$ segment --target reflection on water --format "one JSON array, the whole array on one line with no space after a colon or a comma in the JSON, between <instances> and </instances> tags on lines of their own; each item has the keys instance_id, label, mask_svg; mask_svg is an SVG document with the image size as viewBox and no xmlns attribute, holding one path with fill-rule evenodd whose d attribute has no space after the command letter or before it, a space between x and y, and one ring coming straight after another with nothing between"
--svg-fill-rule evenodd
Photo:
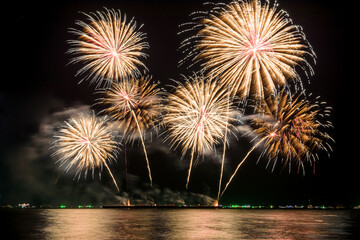
<instances>
[{"instance_id":1,"label":"reflection on water","mask_svg":"<svg viewBox=\"0 0 360 240\"><path fill-rule=\"evenodd\" d=\"M312 210L240 210L218 209L47 209L28 209L26 210L0 210L1 219L7 218L8 224L7 231L12 232L12 236L23 239L357 239L355 235L360 223L360 212L355 210L334 211Z\"/></svg>"}]
</instances>

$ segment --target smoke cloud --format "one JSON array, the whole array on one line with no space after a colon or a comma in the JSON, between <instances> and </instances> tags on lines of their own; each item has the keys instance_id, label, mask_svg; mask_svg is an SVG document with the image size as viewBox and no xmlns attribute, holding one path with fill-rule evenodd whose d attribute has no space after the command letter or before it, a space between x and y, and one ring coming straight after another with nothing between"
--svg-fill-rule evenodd
<instances>
[{"instance_id":1,"label":"smoke cloud","mask_svg":"<svg viewBox=\"0 0 360 240\"><path fill-rule=\"evenodd\" d=\"M32 135L29 140L7 154L5 160L8 171L7 176L10 185L5 192L0 195L0 204L16 204L20 202L28 202L34 205L51 205L56 206L61 204L74 205L80 204L107 205L125 204L130 198L131 204L212 204L215 200L206 195L178 189L180 185L183 187L186 172L187 162L170 150L168 144L159 138L154 138L152 142L147 145L154 177L157 181L154 186L150 187L147 181L145 172L137 169L145 168L144 157L140 147L136 142L131 146L127 146L128 162L129 171L126 176L127 180L125 185L125 173L123 161L123 153L120 153L117 162L110 165L122 192L117 192L106 171L99 175L95 174L94 179L90 177L78 179L74 179L73 171L65 172L57 166L51 155L55 151L51 147L53 140L53 135L58 128L63 125L65 121L79 113L91 114L91 106L79 104L44 116L38 127L38 132Z\"/></svg>"}]
</instances>

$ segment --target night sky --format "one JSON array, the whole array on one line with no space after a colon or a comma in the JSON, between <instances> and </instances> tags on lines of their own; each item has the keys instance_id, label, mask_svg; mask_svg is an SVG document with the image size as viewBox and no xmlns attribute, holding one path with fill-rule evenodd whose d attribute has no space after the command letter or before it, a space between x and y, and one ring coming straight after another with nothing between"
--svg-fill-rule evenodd
<instances>
[{"instance_id":1,"label":"night sky","mask_svg":"<svg viewBox=\"0 0 360 240\"><path fill-rule=\"evenodd\" d=\"M154 184L153 188L149 187L144 156L138 143L127 147L128 163L128 185L125 184L123 154L119 154L118 162L110 166L123 191L118 194L105 170L99 179L97 172L93 178L73 180L73 173L63 174L50 156L52 152L50 148L53 131L76 112L98 112L101 108L93 106L98 95L94 94L94 87L85 82L78 84L81 78L74 75L81 65L67 65L71 57L64 53L68 50L67 40L74 38L67 29L75 26L75 20L85 18L80 12L93 12L107 7L121 10L129 18L134 17L139 25L144 24L141 30L146 33L150 48L146 51L149 57L144 61L155 81L160 81L162 87L168 90L169 79L181 80L180 75L191 72L177 65L183 56L178 49L184 36L178 35L180 24L190 21L189 13L204 9L202 1L98 1L18 2L3 11L10 11L4 22L2 38L6 40L2 47L5 63L2 68L2 82L0 93L0 205L28 202L32 204L118 204L129 196L137 203L205 203L216 197L220 165L221 146L216 154L200 159L192 173L189 190L185 190L188 161L181 158L181 154L170 150L168 145L160 136L147 143ZM329 132L336 142L329 159L326 154L321 154L314 175L311 168L307 169L305 176L279 168L272 172L267 168L265 159L257 164L258 151L243 165L222 199L222 203L253 204L323 204L352 206L360 204L358 143L357 108L354 93L358 76L353 74L350 49L352 42L347 39L349 24L345 10L340 4L329 1L279 0L279 9L286 9L295 24L300 25L317 56L314 76L303 80L305 89L327 102L333 108L331 120L334 126ZM227 157L224 182L229 177L239 161L251 147L246 139L232 140Z\"/></svg>"}]
</instances>

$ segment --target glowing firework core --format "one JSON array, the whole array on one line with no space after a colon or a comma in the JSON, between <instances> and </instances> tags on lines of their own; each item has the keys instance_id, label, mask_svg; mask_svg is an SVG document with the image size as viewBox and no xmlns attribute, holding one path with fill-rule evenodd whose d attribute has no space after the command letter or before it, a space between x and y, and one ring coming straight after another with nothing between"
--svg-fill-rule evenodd
<instances>
[{"instance_id":1,"label":"glowing firework core","mask_svg":"<svg viewBox=\"0 0 360 240\"><path fill-rule=\"evenodd\" d=\"M273 50L270 45L268 41L265 40L265 39L258 36L252 36L250 39L248 47L247 55L251 55L255 58L256 54L260 54L266 52L272 52Z\"/></svg>"},{"instance_id":2,"label":"glowing firework core","mask_svg":"<svg viewBox=\"0 0 360 240\"><path fill-rule=\"evenodd\" d=\"M270 137L276 137L278 135L274 132L272 132L271 134L270 132Z\"/></svg>"},{"instance_id":3,"label":"glowing firework core","mask_svg":"<svg viewBox=\"0 0 360 240\"><path fill-rule=\"evenodd\" d=\"M129 102L130 101L130 97L129 96L125 91L121 91L119 95L121 95L119 96L125 99L125 101Z\"/></svg>"},{"instance_id":4,"label":"glowing firework core","mask_svg":"<svg viewBox=\"0 0 360 240\"><path fill-rule=\"evenodd\" d=\"M111 49L111 54L112 54L114 58L118 58L119 56L118 52L114 49L112 51Z\"/></svg>"},{"instance_id":5,"label":"glowing firework core","mask_svg":"<svg viewBox=\"0 0 360 240\"><path fill-rule=\"evenodd\" d=\"M90 145L91 143L91 142L88 137L84 136L86 137L82 137L80 141L81 144Z\"/></svg>"},{"instance_id":6,"label":"glowing firework core","mask_svg":"<svg viewBox=\"0 0 360 240\"><path fill-rule=\"evenodd\" d=\"M197 133L200 135L204 135L205 127L206 127L207 115L208 117L205 106L204 105L201 109L199 123L198 121L197 128Z\"/></svg>"}]
</instances>

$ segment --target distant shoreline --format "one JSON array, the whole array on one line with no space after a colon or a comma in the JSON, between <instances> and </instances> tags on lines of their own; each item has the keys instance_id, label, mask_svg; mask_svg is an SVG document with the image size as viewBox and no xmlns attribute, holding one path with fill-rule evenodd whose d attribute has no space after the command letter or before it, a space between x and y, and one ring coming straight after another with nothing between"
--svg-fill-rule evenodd
<instances>
[{"instance_id":1,"label":"distant shoreline","mask_svg":"<svg viewBox=\"0 0 360 240\"><path fill-rule=\"evenodd\" d=\"M306 206L300 205L272 206L274 205L264 206L240 205L217 205L219 206L211 205L177 205L173 204L163 205L142 205L144 204L136 205L104 205L98 206L88 205L84 205L72 206L74 205L67 206L63 205L57 206L48 205L38 206L33 206L29 204L20 204L16 206L6 205L8 206L0 206L0 209L246 209L250 210L254 209L259 210L263 209L270 210L326 210L359 210L360 206L349 207L341 206L327 206L323 205L319 206L312 206L310 205Z\"/></svg>"},{"instance_id":2,"label":"distant shoreline","mask_svg":"<svg viewBox=\"0 0 360 240\"><path fill-rule=\"evenodd\" d=\"M158 205L154 206L148 205L143 206L139 205L133 205L129 206L121 205L103 205L105 206L100 206L100 208L109 209L117 209L117 208L121 209L125 208L134 209L144 209L148 208L169 209L249 209L247 210L254 209L260 210L263 209L268 209L270 210L275 209L280 210L284 209L303 210L346 210L358 209L360 208L338 207L326 207L322 206L312 207L303 207L285 206L269 207L261 206L263 207L255 206L248 207L236 206L238 207L230 206L197 206L178 206Z\"/></svg>"}]
</instances>

